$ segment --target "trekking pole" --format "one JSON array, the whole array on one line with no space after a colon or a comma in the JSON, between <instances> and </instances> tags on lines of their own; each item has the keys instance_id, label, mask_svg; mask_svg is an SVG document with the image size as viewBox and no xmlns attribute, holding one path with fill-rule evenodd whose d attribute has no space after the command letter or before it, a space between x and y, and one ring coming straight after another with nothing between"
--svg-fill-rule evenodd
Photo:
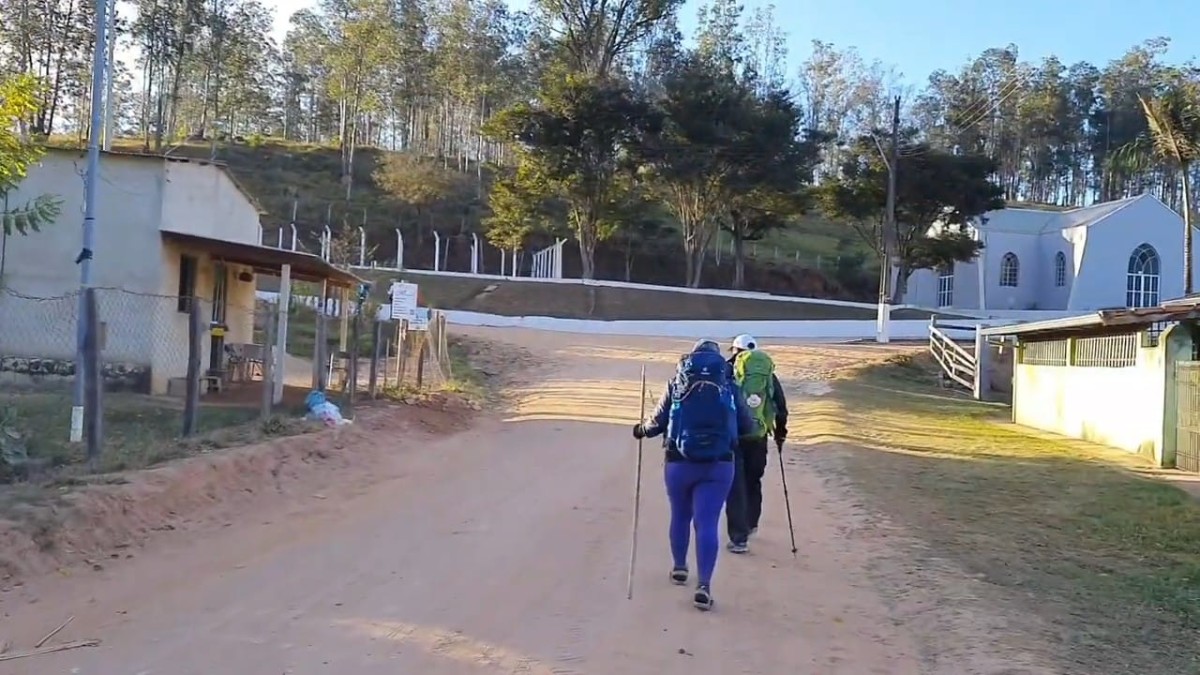
<instances>
[{"instance_id":1,"label":"trekking pole","mask_svg":"<svg viewBox=\"0 0 1200 675\"><path fill-rule=\"evenodd\" d=\"M796 557L798 550L796 545L794 527L790 505L790 501L783 462L782 452L783 444L783 440L776 440L777 444L781 477L785 500L785 504L790 536L791 540L793 557Z\"/></svg>"},{"instance_id":2,"label":"trekking pole","mask_svg":"<svg viewBox=\"0 0 1200 675\"><path fill-rule=\"evenodd\" d=\"M643 439L639 438L637 442L637 455L635 477L634 504L632 527L632 538L628 576L627 599L631 600L633 596L634 574L637 549L639 517L640 513L640 493L643 457ZM646 397L646 382L645 365L641 369L641 398L639 423L644 423L645 419Z\"/></svg>"}]
</instances>

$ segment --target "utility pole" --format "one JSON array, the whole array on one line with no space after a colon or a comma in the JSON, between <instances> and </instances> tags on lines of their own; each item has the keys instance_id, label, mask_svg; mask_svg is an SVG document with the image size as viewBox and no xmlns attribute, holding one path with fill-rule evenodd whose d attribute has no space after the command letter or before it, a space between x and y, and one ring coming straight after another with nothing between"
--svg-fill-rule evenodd
<instances>
[{"instance_id":1,"label":"utility pole","mask_svg":"<svg viewBox=\"0 0 1200 675\"><path fill-rule=\"evenodd\" d=\"M106 82L106 89L104 109L104 122L103 151L110 151L115 136L114 109L115 51L117 32L114 25L108 30ZM108 20L109 24L115 24L117 16L116 0L108 0Z\"/></svg>"},{"instance_id":2,"label":"utility pole","mask_svg":"<svg viewBox=\"0 0 1200 675\"><path fill-rule=\"evenodd\" d=\"M77 362L74 386L70 427L70 441L82 442L85 392L85 373L89 371L84 363L87 334L87 322L83 320L87 314L85 290L91 285L91 264L94 250L97 191L100 169L100 138L104 121L104 105L108 10L108 0L95 0L95 36L92 69L91 114L87 152L84 204L84 218L82 228L82 247L76 261L80 268L80 280L81 290L77 318Z\"/></svg>"},{"instance_id":3,"label":"utility pole","mask_svg":"<svg viewBox=\"0 0 1200 675\"><path fill-rule=\"evenodd\" d=\"M882 235L883 253L882 259L877 321L877 342L882 344L890 342L890 329L891 293L894 262L897 252L896 198L899 151L899 134L901 98L897 96L894 101L890 141L890 146L886 155L880 147L888 174L885 213Z\"/></svg>"}]
</instances>

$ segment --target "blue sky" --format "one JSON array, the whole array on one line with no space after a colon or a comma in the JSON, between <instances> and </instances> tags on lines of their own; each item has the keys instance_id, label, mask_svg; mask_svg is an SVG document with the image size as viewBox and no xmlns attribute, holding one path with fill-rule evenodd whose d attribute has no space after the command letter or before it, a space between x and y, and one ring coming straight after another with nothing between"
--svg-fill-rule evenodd
<instances>
[{"instance_id":1,"label":"blue sky","mask_svg":"<svg viewBox=\"0 0 1200 675\"><path fill-rule=\"evenodd\" d=\"M1175 63L1196 55L1194 47L1188 49L1186 34L1200 26L1200 2L1193 0L954 0L776 0L777 17L789 37L790 74L807 55L814 38L842 47L855 46L867 61L876 59L896 67L910 84L923 84L930 72L939 68L954 69L986 48L1018 44L1023 59L1035 61L1053 53L1068 64L1086 59L1101 67L1134 44L1159 36L1172 37L1176 43L1167 58ZM288 18L295 11L310 4L310 0L267 0L277 8L276 31L280 39L286 30ZM693 31L699 1L690 0L681 13L681 28L687 33ZM529 0L509 0L510 7L525 8ZM764 0L743 0L749 9Z\"/></svg>"}]
</instances>

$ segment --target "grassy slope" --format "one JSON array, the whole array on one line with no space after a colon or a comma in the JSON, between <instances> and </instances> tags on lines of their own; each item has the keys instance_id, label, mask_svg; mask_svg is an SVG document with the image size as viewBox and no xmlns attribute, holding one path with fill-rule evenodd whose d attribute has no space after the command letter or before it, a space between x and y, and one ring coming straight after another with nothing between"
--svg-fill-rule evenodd
<instances>
[{"instance_id":1,"label":"grassy slope","mask_svg":"<svg viewBox=\"0 0 1200 675\"><path fill-rule=\"evenodd\" d=\"M1007 409L957 399L932 387L933 375L902 361L838 384L830 396L800 403L798 432L839 461L847 479L868 495L872 506L923 535L939 555L956 560L966 571L1007 592L1052 624L1068 658L1064 673L1200 673L1200 517L1200 502L1173 485L1137 474L1145 466L1135 457L1084 443L1024 430L1007 422Z\"/></svg>"},{"instance_id":2,"label":"grassy slope","mask_svg":"<svg viewBox=\"0 0 1200 675\"><path fill-rule=\"evenodd\" d=\"M270 139L256 148L245 145L222 145L217 148L216 158L227 163L239 180L269 213L263 219L264 226L271 229L289 221L294 200L298 200L298 221L302 228L325 222L328 207L333 204L333 225L355 227L362 225L365 211L367 227L390 245L393 228L411 218L413 214L377 188L371 178L386 153L374 148L362 148L357 151L355 188L349 204L345 200L345 189L340 180L340 158L336 147L285 142ZM863 251L864 247L849 228L812 216L804 216L790 230L771 234L756 247L763 263L772 263L777 248L780 264L787 265L798 258L801 265L829 271L833 266L842 240L849 251ZM210 158L210 145L186 143L171 149L172 156ZM113 149L123 151L141 151L142 143L136 139L116 139ZM315 236L310 236L301 244L310 250L316 250ZM55 145L72 146L75 139L53 139ZM471 210L470 218L476 217L477 205L468 205Z\"/></svg>"},{"instance_id":3,"label":"grassy slope","mask_svg":"<svg viewBox=\"0 0 1200 675\"><path fill-rule=\"evenodd\" d=\"M822 320L875 319L875 309L798 302L724 297L676 292L594 286L454 277L406 272L401 274L376 272L367 274L375 283L377 300L386 301L386 292L391 281L399 278L418 283L422 300L426 305L438 308L474 311L505 316L547 316L559 318L610 320ZM929 313L916 310L896 310L893 319L928 319Z\"/></svg>"}]
</instances>

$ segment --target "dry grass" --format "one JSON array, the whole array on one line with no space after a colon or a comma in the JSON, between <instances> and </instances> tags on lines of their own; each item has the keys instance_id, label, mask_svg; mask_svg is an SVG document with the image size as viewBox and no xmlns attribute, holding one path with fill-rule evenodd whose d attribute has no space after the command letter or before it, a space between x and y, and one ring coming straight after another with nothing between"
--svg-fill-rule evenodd
<instances>
[{"instance_id":1,"label":"dry grass","mask_svg":"<svg viewBox=\"0 0 1200 675\"><path fill-rule=\"evenodd\" d=\"M930 385L933 376L910 356L859 372L859 378L835 382L830 395L797 403L795 431L841 469L846 479L867 497L869 506L911 529L932 545L936 554L954 561L1058 629L1044 638L1056 643L1064 673L1200 673L1200 503L1176 487L1134 472L1144 466L1138 458L1089 444L1025 431L1007 422L1008 409L964 400Z\"/></svg>"}]
</instances>

